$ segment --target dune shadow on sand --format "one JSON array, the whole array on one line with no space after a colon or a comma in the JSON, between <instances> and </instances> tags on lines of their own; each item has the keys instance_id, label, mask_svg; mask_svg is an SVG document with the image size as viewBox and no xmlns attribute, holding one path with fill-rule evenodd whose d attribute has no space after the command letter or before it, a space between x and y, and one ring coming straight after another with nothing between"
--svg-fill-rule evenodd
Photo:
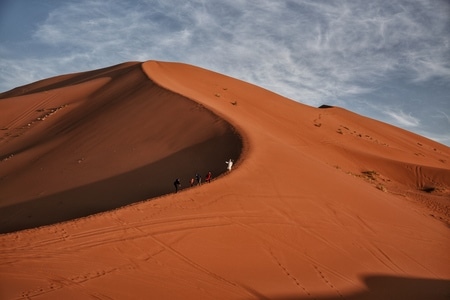
<instances>
[{"instance_id":1,"label":"dune shadow on sand","mask_svg":"<svg viewBox=\"0 0 450 300\"><path fill-rule=\"evenodd\" d=\"M345 299L350 300L376 300L380 299L387 300L401 299L416 300L439 300L450 299L450 280L407 277L385 275L366 275L361 278L367 289L350 294L342 295L336 291L335 294L311 297L289 295L270 298L278 300L300 300L304 299L331 300Z\"/></svg>"},{"instance_id":2,"label":"dune shadow on sand","mask_svg":"<svg viewBox=\"0 0 450 300\"><path fill-rule=\"evenodd\" d=\"M189 147L159 161L131 171L82 186L54 194L9 206L0 208L0 233L7 233L61 222L91 215L125 206L133 203L175 192L173 183L175 178L180 178L182 183L182 189L187 187L191 177L198 173L204 176L210 170L215 178L226 171L225 161L231 157L236 159L240 156L243 146L241 137L234 131L230 130L222 136L217 136L199 144Z\"/></svg>"}]
</instances>

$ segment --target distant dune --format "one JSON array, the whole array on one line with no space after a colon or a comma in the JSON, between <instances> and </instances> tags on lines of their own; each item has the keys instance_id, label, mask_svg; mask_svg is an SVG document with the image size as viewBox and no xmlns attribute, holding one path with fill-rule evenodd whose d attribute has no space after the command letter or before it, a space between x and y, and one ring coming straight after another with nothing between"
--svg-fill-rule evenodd
<instances>
[{"instance_id":1,"label":"distant dune","mask_svg":"<svg viewBox=\"0 0 450 300\"><path fill-rule=\"evenodd\" d=\"M450 149L446 146L390 125L327 104L319 108L309 107L248 83L197 67L178 63L150 61L143 63L133 62L93 71L59 76L34 83L0 94L0 233L0 299L363 299L448 299L450 295ZM213 175L212 182L190 187L189 181L197 173L204 177L209 170ZM181 191L174 193L173 180L181 179ZM231 172L226 172L228 158L236 162Z\"/></svg>"}]
</instances>

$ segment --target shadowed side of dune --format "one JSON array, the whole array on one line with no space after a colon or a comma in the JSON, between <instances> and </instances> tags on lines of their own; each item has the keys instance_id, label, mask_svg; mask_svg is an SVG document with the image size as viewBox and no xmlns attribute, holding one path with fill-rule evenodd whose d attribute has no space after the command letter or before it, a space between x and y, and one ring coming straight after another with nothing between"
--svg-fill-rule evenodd
<instances>
[{"instance_id":1,"label":"shadowed side of dune","mask_svg":"<svg viewBox=\"0 0 450 300\"><path fill-rule=\"evenodd\" d=\"M108 83L99 87L97 91L82 92L83 84L79 88L80 97L67 104L61 101L74 90L73 82L67 80L65 75L60 83L56 78L51 80L51 87L58 86L58 100L52 106L67 105L63 113L52 116L14 138L4 139L3 147L15 154L1 164L10 171L0 176L0 233L6 233L69 220L113 209L136 202L174 192L174 179L181 178L183 188L187 187L190 179L198 172L203 178L210 170L215 178L227 170L225 162L229 158L238 159L242 148L242 139L233 126L192 100L159 87L144 75L138 63L113 69L86 73L85 83L105 76L110 78ZM31 103L29 116L39 107L34 101L35 94L28 94L25 99ZM83 74L76 74L76 84L83 83ZM15 105L19 101L10 101L2 104ZM64 84L72 85L68 93L65 89ZM37 88L43 89L41 81Z\"/></svg>"},{"instance_id":2,"label":"shadowed side of dune","mask_svg":"<svg viewBox=\"0 0 450 300\"><path fill-rule=\"evenodd\" d=\"M174 192L173 182L175 177L179 177L182 183L181 190L189 187L189 179L197 172L203 176L209 171L216 175L224 172L226 166L223 162L231 156L239 157L239 137L231 131L222 136L218 136L207 141L182 150L166 158L123 174L117 175L97 182L93 182L82 186L44 197L6 207L0 209L0 233L6 233L46 225L78 218L114 209L147 199Z\"/></svg>"}]
</instances>

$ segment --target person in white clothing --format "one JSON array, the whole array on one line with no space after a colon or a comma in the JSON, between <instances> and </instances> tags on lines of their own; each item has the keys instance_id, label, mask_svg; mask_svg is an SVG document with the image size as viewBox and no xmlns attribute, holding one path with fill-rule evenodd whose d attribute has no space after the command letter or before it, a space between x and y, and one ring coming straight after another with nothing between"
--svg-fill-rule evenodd
<instances>
[{"instance_id":1,"label":"person in white clothing","mask_svg":"<svg viewBox=\"0 0 450 300\"><path fill-rule=\"evenodd\" d=\"M231 171L233 165L233 161L234 160L230 159L224 163L228 164L227 165L227 170L230 171Z\"/></svg>"}]
</instances>

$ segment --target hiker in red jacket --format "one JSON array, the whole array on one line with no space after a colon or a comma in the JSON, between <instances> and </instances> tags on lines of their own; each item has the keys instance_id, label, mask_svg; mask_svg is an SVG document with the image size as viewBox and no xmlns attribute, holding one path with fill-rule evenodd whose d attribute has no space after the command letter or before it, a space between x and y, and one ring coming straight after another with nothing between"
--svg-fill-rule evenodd
<instances>
[{"instance_id":1,"label":"hiker in red jacket","mask_svg":"<svg viewBox=\"0 0 450 300\"><path fill-rule=\"evenodd\" d=\"M210 172L209 171L205 177L205 181L209 183L210 183L210 182L212 178L212 173Z\"/></svg>"}]
</instances>

